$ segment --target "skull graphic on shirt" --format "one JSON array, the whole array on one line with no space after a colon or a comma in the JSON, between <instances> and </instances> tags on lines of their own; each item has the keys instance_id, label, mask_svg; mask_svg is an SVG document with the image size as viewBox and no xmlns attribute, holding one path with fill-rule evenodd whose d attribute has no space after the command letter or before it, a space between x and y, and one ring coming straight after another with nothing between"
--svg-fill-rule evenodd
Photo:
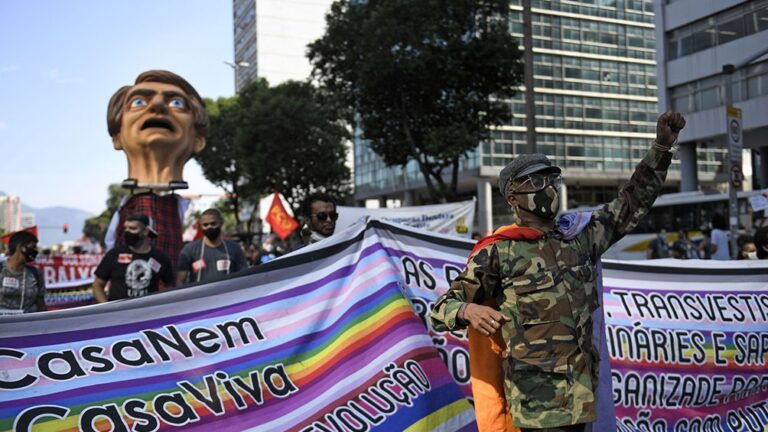
<instances>
[{"instance_id":1,"label":"skull graphic on shirt","mask_svg":"<svg viewBox=\"0 0 768 432\"><path fill-rule=\"evenodd\" d=\"M144 260L139 259L131 261L126 270L126 284L128 288L128 297L140 297L147 294L147 289L150 284L152 277L152 270L148 262Z\"/></svg>"}]
</instances>

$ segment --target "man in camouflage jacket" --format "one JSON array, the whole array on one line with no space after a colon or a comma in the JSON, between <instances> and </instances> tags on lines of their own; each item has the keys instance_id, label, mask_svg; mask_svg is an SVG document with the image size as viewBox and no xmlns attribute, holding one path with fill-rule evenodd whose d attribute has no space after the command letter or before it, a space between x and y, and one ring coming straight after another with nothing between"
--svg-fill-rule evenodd
<instances>
[{"instance_id":1,"label":"man in camouflage jacket","mask_svg":"<svg viewBox=\"0 0 768 432\"><path fill-rule=\"evenodd\" d=\"M523 430L584 431L585 424L595 420L598 356L592 341L592 313L598 306L596 261L609 247L634 228L653 203L662 188L672 156L670 150L686 121L680 114L668 112L658 118L656 140L616 199L594 212L587 227L574 238L567 240L556 230L554 220L559 207L560 168L553 166L544 154L520 155L500 172L499 187L511 207L518 226L541 231L540 235L528 240L498 239L474 250L464 271L451 284L451 288L436 303L431 315L432 326L439 331L456 330L470 326L488 337L500 329L507 348L503 354L504 384L507 402L514 424ZM489 298L499 305L498 309L481 305Z\"/></svg>"}]
</instances>

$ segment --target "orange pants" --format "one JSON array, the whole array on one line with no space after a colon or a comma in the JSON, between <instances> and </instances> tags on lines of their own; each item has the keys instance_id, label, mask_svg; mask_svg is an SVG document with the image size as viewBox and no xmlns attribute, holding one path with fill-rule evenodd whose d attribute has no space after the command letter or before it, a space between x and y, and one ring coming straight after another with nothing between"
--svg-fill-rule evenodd
<instances>
[{"instance_id":1,"label":"orange pants","mask_svg":"<svg viewBox=\"0 0 768 432\"><path fill-rule=\"evenodd\" d=\"M478 428L480 432L520 432L519 428L513 426L511 416L506 401L504 386L504 374L502 364L502 354L506 347L500 330L489 337L483 335L469 326L468 330L471 382Z\"/></svg>"}]
</instances>

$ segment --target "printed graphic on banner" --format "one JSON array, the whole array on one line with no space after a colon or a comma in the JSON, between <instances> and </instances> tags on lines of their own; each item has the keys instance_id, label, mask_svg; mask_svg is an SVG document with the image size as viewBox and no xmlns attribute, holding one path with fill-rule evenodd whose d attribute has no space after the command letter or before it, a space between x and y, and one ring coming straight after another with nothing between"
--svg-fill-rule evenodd
<instances>
[{"instance_id":1,"label":"printed graphic on banner","mask_svg":"<svg viewBox=\"0 0 768 432\"><path fill-rule=\"evenodd\" d=\"M102 254L66 254L53 256L47 255L38 255L34 264L40 271L45 283L47 289L56 288L65 288L86 285L91 285L93 282L93 274L103 256Z\"/></svg>"},{"instance_id":2,"label":"printed graphic on banner","mask_svg":"<svg viewBox=\"0 0 768 432\"><path fill-rule=\"evenodd\" d=\"M375 219L446 234L450 234L469 238L474 220L475 206L475 200L462 202L408 207L374 209L342 206L338 207L339 218L337 224L340 230L367 218Z\"/></svg>"},{"instance_id":3,"label":"printed graphic on banner","mask_svg":"<svg viewBox=\"0 0 768 432\"><path fill-rule=\"evenodd\" d=\"M233 431L246 429L267 431L392 430L475 430L473 409L454 381L410 305L401 292L400 268L394 265L381 238L393 236L388 226L376 224L358 227L274 261L241 276L196 287L45 315L0 317L0 430L105 430L148 430ZM422 238L411 239L426 244Z\"/></svg>"}]
</instances>

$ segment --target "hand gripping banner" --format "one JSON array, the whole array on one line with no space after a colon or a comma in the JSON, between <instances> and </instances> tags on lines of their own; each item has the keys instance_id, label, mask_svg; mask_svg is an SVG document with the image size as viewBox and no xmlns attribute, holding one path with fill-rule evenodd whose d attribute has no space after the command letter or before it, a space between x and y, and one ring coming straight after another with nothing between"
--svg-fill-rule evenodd
<instances>
[{"instance_id":1,"label":"hand gripping banner","mask_svg":"<svg viewBox=\"0 0 768 432\"><path fill-rule=\"evenodd\" d=\"M240 276L214 283L161 293L143 298L53 312L0 318L0 430L86 431L101 430L128 431L180 430L221 431L383 431L475 430L473 409L449 373L420 320L402 294L400 268L393 263L385 242L396 234L381 223L371 221ZM428 236L413 239L428 246Z\"/></svg>"}]
</instances>

